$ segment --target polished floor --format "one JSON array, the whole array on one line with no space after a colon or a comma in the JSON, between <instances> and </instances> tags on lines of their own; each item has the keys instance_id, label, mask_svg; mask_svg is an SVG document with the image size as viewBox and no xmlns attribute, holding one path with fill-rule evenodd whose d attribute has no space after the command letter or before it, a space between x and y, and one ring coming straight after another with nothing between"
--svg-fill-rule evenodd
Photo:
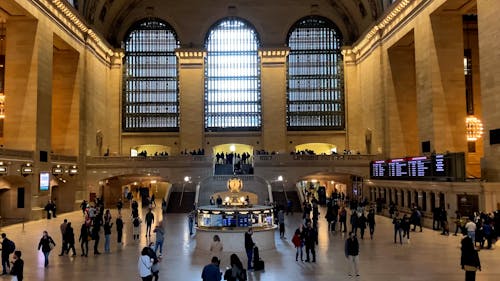
<instances>
[{"instance_id":1,"label":"polished floor","mask_svg":"<svg viewBox=\"0 0 500 281\"><path fill-rule=\"evenodd\" d=\"M318 254L317 263L295 262L295 249L290 240L291 233L299 225L301 215L286 216L286 239L280 239L276 232L276 250L260 252L266 263L266 270L262 272L249 272L249 280L372 280L376 281L397 280L440 280L464 280L464 272L460 270L460 260L459 237L451 236L442 236L437 232L427 229L422 232L411 232L411 243L394 244L391 220L378 216L374 241L366 238L360 241L360 277L349 277L347 264L344 254L344 236L339 233L327 233L324 219L320 220ZM3 227L0 231L7 233L8 237L15 241L17 248L23 251L25 280L140 280L137 271L137 259L141 248L146 245L145 228L143 223L140 241L132 241L131 233L130 210L124 210L123 214L125 218L124 245L117 245L114 231L110 253L97 256L80 257L81 250L77 247L77 257L59 256L61 238L59 227L65 217L73 223L77 239L83 218L81 212L75 212L59 215L56 219L43 220ZM189 236L186 214L168 214L164 218L156 211L156 220L165 219L166 241L164 248L164 258L161 264L160 280L200 280L202 267L210 261L211 253L195 249L195 239ZM484 271L477 273L477 280L500 280L500 249L481 250L479 254ZM37 246L43 230L47 230L58 244L55 250L51 253L49 267L44 269L42 253L37 251ZM227 267L229 252L223 257L222 268ZM242 252L238 254L246 265L246 255ZM10 280L10 277L2 276L0 280ZM103 238L99 250L103 252ZM113 217L117 214L116 210L112 210ZM89 246L92 255L92 242Z\"/></svg>"}]
</instances>

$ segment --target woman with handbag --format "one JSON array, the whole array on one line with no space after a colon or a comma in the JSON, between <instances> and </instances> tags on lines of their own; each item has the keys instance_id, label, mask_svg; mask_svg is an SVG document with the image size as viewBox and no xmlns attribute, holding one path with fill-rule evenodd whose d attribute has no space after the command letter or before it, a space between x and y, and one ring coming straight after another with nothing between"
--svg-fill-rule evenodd
<instances>
[{"instance_id":1,"label":"woman with handbag","mask_svg":"<svg viewBox=\"0 0 500 281\"><path fill-rule=\"evenodd\" d=\"M477 270L481 270L480 260L471 238L469 236L465 236L461 242L461 266L464 271L465 269L465 281L475 281L476 273Z\"/></svg>"},{"instance_id":2,"label":"woman with handbag","mask_svg":"<svg viewBox=\"0 0 500 281\"><path fill-rule=\"evenodd\" d=\"M47 267L48 267L49 262L48 260L50 252L55 246L56 245L53 239L49 236L47 231L43 231L43 235L39 242L38 249L39 250L41 249L44 255L45 261L44 266Z\"/></svg>"}]
</instances>

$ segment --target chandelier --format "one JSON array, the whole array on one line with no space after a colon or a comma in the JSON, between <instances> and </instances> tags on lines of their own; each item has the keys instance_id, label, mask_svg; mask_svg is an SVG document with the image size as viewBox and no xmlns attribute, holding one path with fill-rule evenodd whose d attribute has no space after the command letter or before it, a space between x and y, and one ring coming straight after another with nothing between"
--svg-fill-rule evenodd
<instances>
[{"instance_id":1,"label":"chandelier","mask_svg":"<svg viewBox=\"0 0 500 281\"><path fill-rule=\"evenodd\" d=\"M483 125L480 119L477 118L473 116L469 116L467 117L466 118L466 133L467 141L475 141L482 137L483 133Z\"/></svg>"}]
</instances>

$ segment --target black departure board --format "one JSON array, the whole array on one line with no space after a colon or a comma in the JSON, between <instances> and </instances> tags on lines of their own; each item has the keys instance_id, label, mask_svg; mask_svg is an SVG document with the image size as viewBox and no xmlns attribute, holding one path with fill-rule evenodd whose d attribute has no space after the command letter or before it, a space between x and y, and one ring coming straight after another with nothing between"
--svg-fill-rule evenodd
<instances>
[{"instance_id":1,"label":"black departure board","mask_svg":"<svg viewBox=\"0 0 500 281\"><path fill-rule=\"evenodd\" d=\"M370 165L370 174L372 179L416 180L457 181L464 181L465 171L464 153L452 153L448 154L435 154L428 156L421 156L398 158L372 161Z\"/></svg>"}]
</instances>

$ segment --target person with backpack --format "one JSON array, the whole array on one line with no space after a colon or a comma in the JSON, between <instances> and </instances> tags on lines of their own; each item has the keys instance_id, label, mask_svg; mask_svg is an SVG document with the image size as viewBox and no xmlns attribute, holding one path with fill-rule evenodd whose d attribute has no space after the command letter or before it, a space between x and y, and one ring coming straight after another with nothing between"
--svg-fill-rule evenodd
<instances>
[{"instance_id":1,"label":"person with backpack","mask_svg":"<svg viewBox=\"0 0 500 281\"><path fill-rule=\"evenodd\" d=\"M247 280L247 273L245 269L244 269L241 261L237 255L233 253L230 257L230 262L231 268L227 269L224 275L224 279L230 281L243 281Z\"/></svg>"},{"instance_id":2,"label":"person with backpack","mask_svg":"<svg viewBox=\"0 0 500 281\"><path fill-rule=\"evenodd\" d=\"M151 209L149 209L149 210L145 217L146 225L146 237L151 236L151 231L152 225L154 222L154 215L151 211Z\"/></svg>"},{"instance_id":3,"label":"person with backpack","mask_svg":"<svg viewBox=\"0 0 500 281\"><path fill-rule=\"evenodd\" d=\"M2 233L1 236L3 240L2 243L2 252L1 256L2 266L2 275L4 275L8 274L8 269L10 270L9 256L15 251L15 244L12 240L8 239L5 233Z\"/></svg>"},{"instance_id":4,"label":"person with backpack","mask_svg":"<svg viewBox=\"0 0 500 281\"><path fill-rule=\"evenodd\" d=\"M133 228L133 240L139 239L140 229L140 225L142 221L141 220L139 217L135 217L132 222Z\"/></svg>"}]
</instances>

